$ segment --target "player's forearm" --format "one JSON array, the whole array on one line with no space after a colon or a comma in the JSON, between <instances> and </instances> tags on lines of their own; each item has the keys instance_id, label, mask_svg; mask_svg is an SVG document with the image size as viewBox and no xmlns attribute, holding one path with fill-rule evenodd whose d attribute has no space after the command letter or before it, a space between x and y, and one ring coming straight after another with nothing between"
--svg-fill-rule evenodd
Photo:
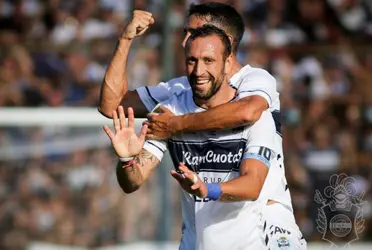
<instances>
[{"instance_id":1,"label":"player's forearm","mask_svg":"<svg viewBox=\"0 0 372 250\"><path fill-rule=\"evenodd\" d=\"M129 52L132 42L132 40L123 38L119 40L113 56L109 65L106 72L101 89L100 97L99 106L98 110L104 115L111 118L112 114L112 111L116 109L119 105L122 99L128 90L128 85L127 81L126 68L127 60Z\"/></svg>"},{"instance_id":2,"label":"player's forearm","mask_svg":"<svg viewBox=\"0 0 372 250\"><path fill-rule=\"evenodd\" d=\"M253 176L248 175L244 175L230 181L221 183L220 182L222 193L218 201L225 202L234 202L251 200L255 200L258 198L261 191L264 180L258 180L257 178L253 178Z\"/></svg>"},{"instance_id":3,"label":"player's forearm","mask_svg":"<svg viewBox=\"0 0 372 250\"><path fill-rule=\"evenodd\" d=\"M140 154L134 157L134 163L128 166L127 164L119 161L117 165L116 173L118 182L121 187L125 193L131 193L139 189L142 184L146 181L150 174L150 173L155 166L159 164L159 160L156 157L146 150L143 149Z\"/></svg>"},{"instance_id":4,"label":"player's forearm","mask_svg":"<svg viewBox=\"0 0 372 250\"><path fill-rule=\"evenodd\" d=\"M116 172L118 182L123 191L128 194L133 192L139 189L139 188L143 182L143 177L140 171L138 164L135 164L129 167L126 167L123 163L119 161L117 165Z\"/></svg>"},{"instance_id":5,"label":"player's forearm","mask_svg":"<svg viewBox=\"0 0 372 250\"><path fill-rule=\"evenodd\" d=\"M257 104L257 100L256 96L249 96L251 97L246 97L236 102L232 102L215 107L204 112L194 113L181 116L175 116L171 118L171 125L176 133L181 132L192 132L206 130L216 130L237 127L254 123L259 119L262 113L267 107L267 103L262 105L261 103Z\"/></svg>"}]
</instances>

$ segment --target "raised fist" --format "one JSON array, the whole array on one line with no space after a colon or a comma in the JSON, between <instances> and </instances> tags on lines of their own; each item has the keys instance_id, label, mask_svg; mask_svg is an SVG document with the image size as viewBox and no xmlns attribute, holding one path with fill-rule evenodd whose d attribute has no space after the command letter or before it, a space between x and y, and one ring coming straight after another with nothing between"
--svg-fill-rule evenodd
<instances>
[{"instance_id":1,"label":"raised fist","mask_svg":"<svg viewBox=\"0 0 372 250\"><path fill-rule=\"evenodd\" d=\"M135 10L133 13L133 17L131 21L126 27L123 32L121 36L121 38L128 39L133 39L138 36L140 36L155 22L152 16L152 13L140 10Z\"/></svg>"}]
</instances>

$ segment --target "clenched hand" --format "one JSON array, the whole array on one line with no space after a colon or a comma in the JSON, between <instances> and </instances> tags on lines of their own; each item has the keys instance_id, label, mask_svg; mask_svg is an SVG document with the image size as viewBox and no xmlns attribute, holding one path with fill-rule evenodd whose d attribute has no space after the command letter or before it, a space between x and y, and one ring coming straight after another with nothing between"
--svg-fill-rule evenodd
<instances>
[{"instance_id":1,"label":"clenched hand","mask_svg":"<svg viewBox=\"0 0 372 250\"><path fill-rule=\"evenodd\" d=\"M126 27L121 35L121 38L131 40L138 36L140 36L145 33L146 30L155 22L153 16L152 18L152 13L140 10L135 10L133 13L133 17L131 21Z\"/></svg>"}]
</instances>

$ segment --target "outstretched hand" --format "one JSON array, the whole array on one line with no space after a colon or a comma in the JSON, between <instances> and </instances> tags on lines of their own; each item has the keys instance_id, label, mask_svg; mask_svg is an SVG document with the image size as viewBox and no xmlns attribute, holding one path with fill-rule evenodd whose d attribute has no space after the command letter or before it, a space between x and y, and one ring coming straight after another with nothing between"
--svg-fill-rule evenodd
<instances>
[{"instance_id":1,"label":"outstretched hand","mask_svg":"<svg viewBox=\"0 0 372 250\"><path fill-rule=\"evenodd\" d=\"M159 106L157 109L147 115L147 116L148 121L142 123L148 125L147 138L150 139L159 139L157 140L167 139L177 132L173 129L175 129L171 120L176 115L170 111L170 110L163 106Z\"/></svg>"},{"instance_id":2,"label":"outstretched hand","mask_svg":"<svg viewBox=\"0 0 372 250\"><path fill-rule=\"evenodd\" d=\"M184 163L180 162L179 165L179 170L181 173L176 172L175 170L171 170L171 173L172 177L176 179L184 190L189 193L197 196L201 198L205 198L208 194L208 192L206 184L202 181L198 175L198 174L187 168L184 164Z\"/></svg>"},{"instance_id":3,"label":"outstretched hand","mask_svg":"<svg viewBox=\"0 0 372 250\"><path fill-rule=\"evenodd\" d=\"M106 124L103 128L106 133L110 139L113 147L118 157L123 158L133 157L139 154L142 149L144 144L147 131L147 125L143 125L139 136L136 135L134 124L134 113L132 108L128 108L128 121L126 124L126 119L123 107L119 105L118 109L113 111L113 122L115 133L115 135Z\"/></svg>"}]
</instances>

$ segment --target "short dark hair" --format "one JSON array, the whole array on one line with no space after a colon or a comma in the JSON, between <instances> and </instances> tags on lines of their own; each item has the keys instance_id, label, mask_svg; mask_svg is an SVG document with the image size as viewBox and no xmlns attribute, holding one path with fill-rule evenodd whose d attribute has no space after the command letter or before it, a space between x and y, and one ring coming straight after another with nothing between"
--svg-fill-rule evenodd
<instances>
[{"instance_id":1,"label":"short dark hair","mask_svg":"<svg viewBox=\"0 0 372 250\"><path fill-rule=\"evenodd\" d=\"M189 9L188 16L189 17L193 15L204 18L212 24L217 24L218 27L222 29L227 33L233 35L233 45L232 43L233 52L236 53L239 45L244 33L245 28L243 19L236 9L231 6L230 5L216 2L206 2L208 3L197 4L199 5L191 4Z\"/></svg>"},{"instance_id":2,"label":"short dark hair","mask_svg":"<svg viewBox=\"0 0 372 250\"><path fill-rule=\"evenodd\" d=\"M215 35L219 37L222 42L224 46L223 57L224 61L232 52L232 46L228 36L226 34L222 29L220 29L213 25L203 25L203 26L192 31L192 32L186 42L186 51L187 51L189 47L191 42L197 38L211 36L211 35Z\"/></svg>"}]
</instances>

